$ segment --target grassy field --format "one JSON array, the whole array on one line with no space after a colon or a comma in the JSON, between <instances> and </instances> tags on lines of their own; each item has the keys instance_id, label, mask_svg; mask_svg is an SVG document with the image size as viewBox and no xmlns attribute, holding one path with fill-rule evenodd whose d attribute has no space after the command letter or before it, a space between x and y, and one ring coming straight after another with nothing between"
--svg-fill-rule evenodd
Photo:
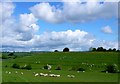
<instances>
[{"instance_id":1,"label":"grassy field","mask_svg":"<svg viewBox=\"0 0 120 84\"><path fill-rule=\"evenodd\" d=\"M12 58L4 60L3 59L2 66L2 77L3 77L2 81L5 82L117 82L118 80L118 74L116 73L110 73L100 72L104 70L105 70L105 66L108 64L117 64L118 66L118 53L116 52L63 52L47 52L45 53L16 53L16 55L19 55L16 59L12 59ZM16 63L20 65L20 66L24 66L26 64L31 64L32 68L32 70L16 69L15 69L11 67L13 63ZM33 72L42 73L46 73L50 74L51 73L58 74L62 75L59 77L47 77L39 76L35 77L33 74ZM70 69L77 67L79 66L85 69L85 72L79 71L81 72L78 72ZM43 69L43 66L47 64L50 64L52 67L51 71ZM55 70L57 66L59 66L63 69L61 70ZM67 75L68 75L73 75L76 77L72 78L67 77ZM6 71L10 71L11 73L12 74L7 74ZM23 72L24 74L22 75L19 73ZM15 72L16 70L18 73L17 75ZM7 66L7 67L4 66L8 65ZM92 65L94 66L91 66Z\"/></svg>"}]
</instances>

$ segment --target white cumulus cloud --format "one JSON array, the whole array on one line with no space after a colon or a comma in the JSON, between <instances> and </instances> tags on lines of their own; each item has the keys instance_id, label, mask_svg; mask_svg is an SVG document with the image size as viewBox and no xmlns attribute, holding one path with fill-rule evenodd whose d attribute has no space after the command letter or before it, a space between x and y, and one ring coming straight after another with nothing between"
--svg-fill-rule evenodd
<instances>
[{"instance_id":1,"label":"white cumulus cloud","mask_svg":"<svg viewBox=\"0 0 120 84\"><path fill-rule=\"evenodd\" d=\"M91 2L91 0L86 1L85 3L81 2L78 0L74 1L76 2L66 2L66 1L64 2L62 7L61 8L57 8L54 6L52 6L48 3L40 3L30 8L30 9L34 16L40 19L53 23L67 22L81 22L79 23L87 22L102 18L103 19L114 17L117 17L118 11L118 6L117 2L105 2L101 3L96 0L93 1L95 2Z\"/></svg>"}]
</instances>

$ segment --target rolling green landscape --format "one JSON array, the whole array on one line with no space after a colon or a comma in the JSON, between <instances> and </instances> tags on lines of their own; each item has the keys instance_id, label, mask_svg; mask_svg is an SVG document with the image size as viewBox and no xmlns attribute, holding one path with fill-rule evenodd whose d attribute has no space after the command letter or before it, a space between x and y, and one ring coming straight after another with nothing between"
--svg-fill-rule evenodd
<instances>
[{"instance_id":1,"label":"rolling green landscape","mask_svg":"<svg viewBox=\"0 0 120 84\"><path fill-rule=\"evenodd\" d=\"M15 52L17 53L14 53L14 56L9 56L9 58L7 59L3 59L2 64L2 82L118 82L118 73L112 73L104 72L104 69L105 71L107 65L111 64L115 64L119 66L118 61L118 52L37 52L19 53ZM24 69L17 69L12 67L12 66L15 62L17 64L21 67L25 65L31 65L32 69L28 70ZM47 77L41 76L35 76L34 73L39 73L54 74L58 74L61 76L59 77L53 77L45 76ZM50 70L44 69L44 66L48 64L51 65L52 68ZM6 56L10 53L3 53L4 57L6 54ZM68 77L68 75L74 75L74 77ZM57 67L61 68L58 70L56 70ZM85 70L80 70L81 68ZM7 72L11 72L10 74ZM22 73L24 74L21 74Z\"/></svg>"}]
</instances>

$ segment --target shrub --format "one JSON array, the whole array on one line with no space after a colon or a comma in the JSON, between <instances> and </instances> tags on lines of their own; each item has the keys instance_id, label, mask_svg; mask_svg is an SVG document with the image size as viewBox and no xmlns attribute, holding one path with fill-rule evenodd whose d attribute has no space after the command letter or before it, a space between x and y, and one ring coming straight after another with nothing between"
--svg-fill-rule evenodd
<instances>
[{"instance_id":1,"label":"shrub","mask_svg":"<svg viewBox=\"0 0 120 84\"><path fill-rule=\"evenodd\" d=\"M69 52L69 47L68 49L67 47L63 49L63 52Z\"/></svg>"},{"instance_id":2,"label":"shrub","mask_svg":"<svg viewBox=\"0 0 120 84\"><path fill-rule=\"evenodd\" d=\"M23 69L31 70L32 68L30 64L26 65L20 68Z\"/></svg>"},{"instance_id":3,"label":"shrub","mask_svg":"<svg viewBox=\"0 0 120 84\"><path fill-rule=\"evenodd\" d=\"M56 52L60 52L57 50L53 51Z\"/></svg>"},{"instance_id":4,"label":"shrub","mask_svg":"<svg viewBox=\"0 0 120 84\"><path fill-rule=\"evenodd\" d=\"M77 71L85 71L85 69L79 66L74 66L73 65L72 70Z\"/></svg>"},{"instance_id":5,"label":"shrub","mask_svg":"<svg viewBox=\"0 0 120 84\"><path fill-rule=\"evenodd\" d=\"M61 66L56 66L58 67L54 70L61 70L62 69Z\"/></svg>"},{"instance_id":6,"label":"shrub","mask_svg":"<svg viewBox=\"0 0 120 84\"><path fill-rule=\"evenodd\" d=\"M32 68L30 64L26 66L25 69L29 70L33 69Z\"/></svg>"},{"instance_id":7,"label":"shrub","mask_svg":"<svg viewBox=\"0 0 120 84\"><path fill-rule=\"evenodd\" d=\"M118 66L115 64L109 64L108 66L107 64L105 71L108 71L110 73L116 73L120 70L118 70Z\"/></svg>"},{"instance_id":8,"label":"shrub","mask_svg":"<svg viewBox=\"0 0 120 84\"><path fill-rule=\"evenodd\" d=\"M77 71L85 71L85 69L83 68L78 68Z\"/></svg>"},{"instance_id":9,"label":"shrub","mask_svg":"<svg viewBox=\"0 0 120 84\"><path fill-rule=\"evenodd\" d=\"M15 54L13 53L9 53L8 56L13 56Z\"/></svg>"},{"instance_id":10,"label":"shrub","mask_svg":"<svg viewBox=\"0 0 120 84\"><path fill-rule=\"evenodd\" d=\"M46 69L50 70L52 68L50 64L49 66L48 64L44 66L44 69Z\"/></svg>"},{"instance_id":11,"label":"shrub","mask_svg":"<svg viewBox=\"0 0 120 84\"><path fill-rule=\"evenodd\" d=\"M19 65L15 63L11 66L14 68L20 69L20 65Z\"/></svg>"}]
</instances>

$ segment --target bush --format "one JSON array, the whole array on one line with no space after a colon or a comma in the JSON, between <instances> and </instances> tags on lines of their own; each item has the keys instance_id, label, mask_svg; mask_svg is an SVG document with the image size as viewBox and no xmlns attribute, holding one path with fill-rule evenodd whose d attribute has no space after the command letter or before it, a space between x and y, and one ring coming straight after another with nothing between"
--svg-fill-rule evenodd
<instances>
[{"instance_id":1,"label":"bush","mask_svg":"<svg viewBox=\"0 0 120 84\"><path fill-rule=\"evenodd\" d=\"M50 64L49 66L48 64L44 66L44 69L46 69L50 70L52 68Z\"/></svg>"},{"instance_id":2,"label":"bush","mask_svg":"<svg viewBox=\"0 0 120 84\"><path fill-rule=\"evenodd\" d=\"M20 69L20 65L19 65L15 63L12 65L12 68Z\"/></svg>"},{"instance_id":3,"label":"bush","mask_svg":"<svg viewBox=\"0 0 120 84\"><path fill-rule=\"evenodd\" d=\"M30 64L26 65L20 68L23 69L31 70L32 68Z\"/></svg>"},{"instance_id":4,"label":"bush","mask_svg":"<svg viewBox=\"0 0 120 84\"><path fill-rule=\"evenodd\" d=\"M77 71L85 71L85 69L83 68L78 68Z\"/></svg>"},{"instance_id":5,"label":"bush","mask_svg":"<svg viewBox=\"0 0 120 84\"><path fill-rule=\"evenodd\" d=\"M116 64L109 64L108 66L107 64L105 71L108 71L110 73L115 73L119 72L118 67Z\"/></svg>"},{"instance_id":6,"label":"bush","mask_svg":"<svg viewBox=\"0 0 120 84\"><path fill-rule=\"evenodd\" d=\"M73 65L72 70L77 71L85 71L85 69L79 66L74 66Z\"/></svg>"},{"instance_id":7,"label":"bush","mask_svg":"<svg viewBox=\"0 0 120 84\"><path fill-rule=\"evenodd\" d=\"M63 52L69 52L69 48L65 48L64 47Z\"/></svg>"},{"instance_id":8,"label":"bush","mask_svg":"<svg viewBox=\"0 0 120 84\"><path fill-rule=\"evenodd\" d=\"M60 52L57 50L53 51L56 52Z\"/></svg>"},{"instance_id":9,"label":"bush","mask_svg":"<svg viewBox=\"0 0 120 84\"><path fill-rule=\"evenodd\" d=\"M62 69L61 66L56 66L58 67L54 70L61 70Z\"/></svg>"},{"instance_id":10,"label":"bush","mask_svg":"<svg viewBox=\"0 0 120 84\"><path fill-rule=\"evenodd\" d=\"M25 69L29 70L33 69L32 68L30 64L26 66Z\"/></svg>"}]
</instances>

